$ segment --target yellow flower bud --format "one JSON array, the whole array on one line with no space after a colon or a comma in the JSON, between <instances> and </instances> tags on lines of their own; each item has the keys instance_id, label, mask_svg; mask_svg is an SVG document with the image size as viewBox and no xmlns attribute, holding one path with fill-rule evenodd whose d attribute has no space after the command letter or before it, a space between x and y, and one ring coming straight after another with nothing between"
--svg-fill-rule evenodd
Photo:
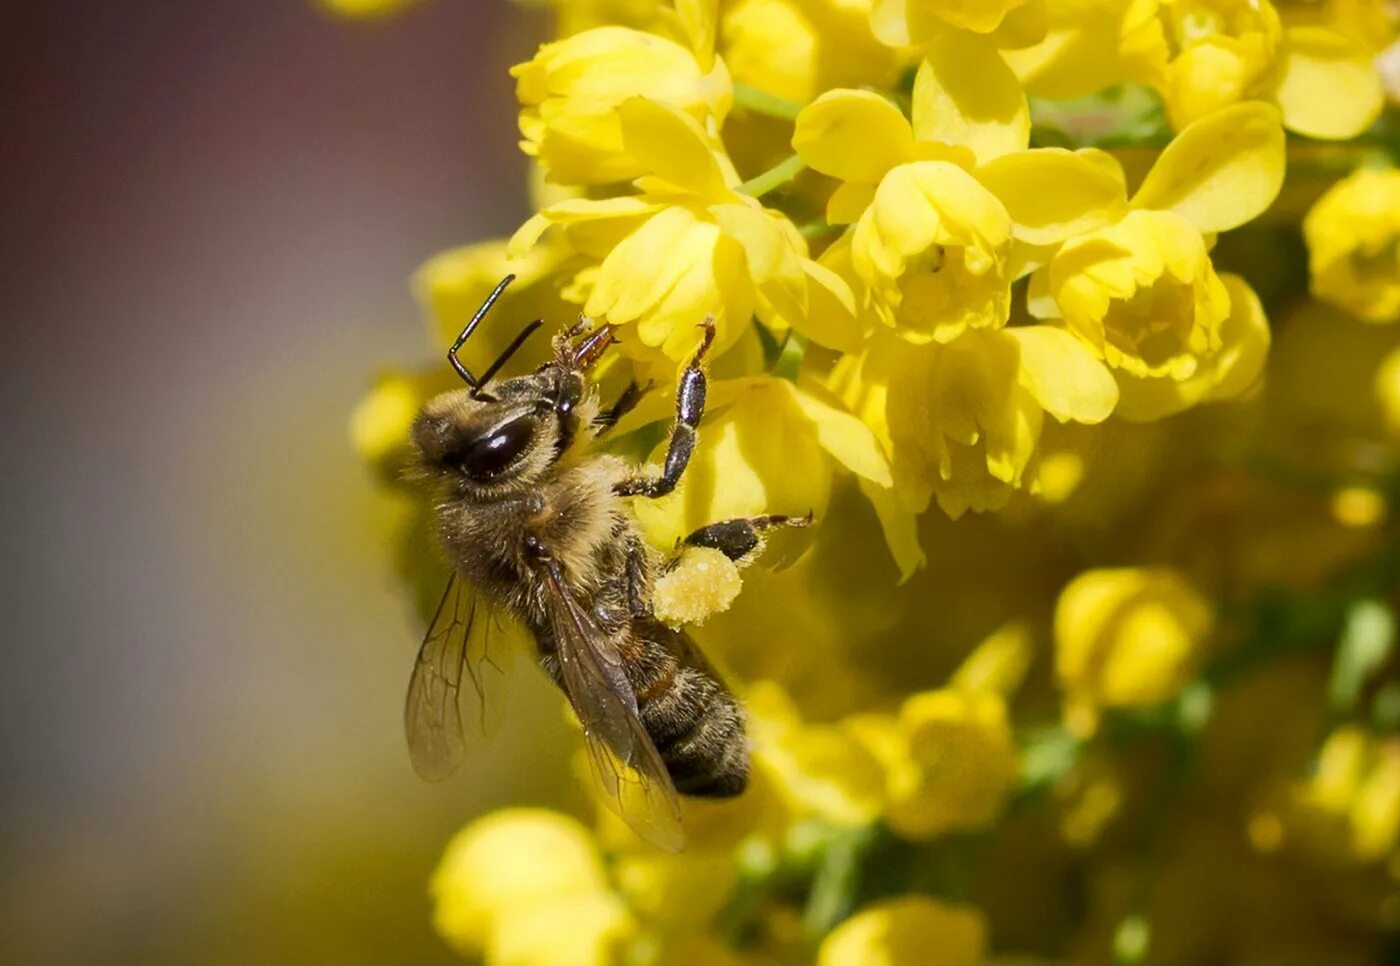
<instances>
[{"instance_id":1,"label":"yellow flower bud","mask_svg":"<svg viewBox=\"0 0 1400 966\"><path fill-rule=\"evenodd\" d=\"M1336 184L1320 199L1306 217L1303 227L1309 251L1313 295L1350 311L1367 322L1382 323L1400 321L1400 170L1360 170Z\"/></svg>"},{"instance_id":2,"label":"yellow flower bud","mask_svg":"<svg viewBox=\"0 0 1400 966\"><path fill-rule=\"evenodd\" d=\"M986 928L982 915L970 907L951 905L923 896L908 896L869 905L842 923L823 940L817 956L817 966L922 966L935 962L940 966L981 966L986 956Z\"/></svg>"},{"instance_id":3,"label":"yellow flower bud","mask_svg":"<svg viewBox=\"0 0 1400 966\"><path fill-rule=\"evenodd\" d=\"M1321 749L1311 776L1294 788L1295 820L1315 845L1362 862L1375 862L1393 854L1400 842L1400 740L1373 735L1356 726L1342 726L1328 736Z\"/></svg>"},{"instance_id":4,"label":"yellow flower bud","mask_svg":"<svg viewBox=\"0 0 1400 966\"><path fill-rule=\"evenodd\" d=\"M1195 673L1206 647L1214 623L1208 602L1175 571L1167 568L1092 570L1074 579L1062 592L1055 611L1056 673L1073 709L1152 705L1172 697Z\"/></svg>"},{"instance_id":5,"label":"yellow flower bud","mask_svg":"<svg viewBox=\"0 0 1400 966\"><path fill-rule=\"evenodd\" d=\"M498 921L505 916L525 913L555 901L566 904L581 899L592 905L607 905L607 882L602 862L586 829L572 818L542 809L507 809L487 816L468 825L452 839L429 885L436 904L434 920L438 932L463 952L481 951L489 943ZM511 929L502 940L513 945L519 940Z\"/></svg>"}]
</instances>

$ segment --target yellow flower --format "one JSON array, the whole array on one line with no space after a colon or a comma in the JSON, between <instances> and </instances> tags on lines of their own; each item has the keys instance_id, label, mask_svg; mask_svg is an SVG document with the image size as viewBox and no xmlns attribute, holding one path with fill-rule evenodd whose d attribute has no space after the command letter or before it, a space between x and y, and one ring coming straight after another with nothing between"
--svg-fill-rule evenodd
<instances>
[{"instance_id":1,"label":"yellow flower","mask_svg":"<svg viewBox=\"0 0 1400 966\"><path fill-rule=\"evenodd\" d=\"M632 179L644 173L643 165L625 149L617 108L633 96L644 95L674 108L703 125L722 121L732 103L732 86L723 62L713 56L713 24L699 14L691 22L690 48L665 37L623 27L601 26L540 47L534 58L513 68L521 109L522 150L540 161L552 181L575 184L599 184ZM706 4L691 4L701 10Z\"/></svg>"},{"instance_id":2,"label":"yellow flower","mask_svg":"<svg viewBox=\"0 0 1400 966\"><path fill-rule=\"evenodd\" d=\"M837 826L856 826L868 824L878 818L886 804L886 781L881 759L860 739L856 730L846 724L824 725L804 723L787 695L776 684L766 683L751 688L745 696L753 736L754 764L769 776L794 817L817 817Z\"/></svg>"},{"instance_id":3,"label":"yellow flower","mask_svg":"<svg viewBox=\"0 0 1400 966\"><path fill-rule=\"evenodd\" d=\"M726 6L721 19L721 48L734 81L802 105L829 88L867 84L886 87L899 67L898 53L878 42L870 32L869 11L871 0L740 0Z\"/></svg>"},{"instance_id":4,"label":"yellow flower","mask_svg":"<svg viewBox=\"0 0 1400 966\"><path fill-rule=\"evenodd\" d=\"M1400 171L1363 169L1337 183L1320 199L1306 217L1303 227L1309 251L1313 295L1341 307L1369 322L1382 323L1400 321Z\"/></svg>"},{"instance_id":5,"label":"yellow flower","mask_svg":"<svg viewBox=\"0 0 1400 966\"><path fill-rule=\"evenodd\" d=\"M421 0L317 0L317 5L328 13L351 20L360 19L369 20L385 18L396 15Z\"/></svg>"},{"instance_id":6,"label":"yellow flower","mask_svg":"<svg viewBox=\"0 0 1400 966\"><path fill-rule=\"evenodd\" d=\"M1391 435L1400 438L1400 346L1386 356L1377 370L1374 384L1376 397L1380 405L1385 426Z\"/></svg>"},{"instance_id":7,"label":"yellow flower","mask_svg":"<svg viewBox=\"0 0 1400 966\"><path fill-rule=\"evenodd\" d=\"M999 33L1008 45L1021 46L1031 42L1044 32L1045 10L1048 5L1044 0L874 0L871 9L871 28L881 41L893 47L920 45L941 33L951 33L949 27L981 34Z\"/></svg>"},{"instance_id":8,"label":"yellow flower","mask_svg":"<svg viewBox=\"0 0 1400 966\"><path fill-rule=\"evenodd\" d=\"M1047 4L1046 35L1033 45L1004 52L1004 56L1030 95L1057 99L1069 99L1091 94L1122 82L1131 71L1119 53L1121 25L1128 0L1057 0Z\"/></svg>"},{"instance_id":9,"label":"yellow flower","mask_svg":"<svg viewBox=\"0 0 1400 966\"><path fill-rule=\"evenodd\" d=\"M492 963L542 964L557 962L605 964L607 948L628 929L628 915L608 889L604 868L591 837L579 823L561 814L539 809L507 809L471 823L451 841L429 885L436 904L433 922L440 933L464 954L486 950ZM541 933L543 913L550 912L572 925L564 931L556 924Z\"/></svg>"},{"instance_id":10,"label":"yellow flower","mask_svg":"<svg viewBox=\"0 0 1400 966\"><path fill-rule=\"evenodd\" d=\"M547 899L503 916L494 923L484 958L493 966L611 966L617 962L624 943L636 930L636 924L622 901L609 893L593 892ZM535 861L546 862L548 857L542 856Z\"/></svg>"},{"instance_id":11,"label":"yellow flower","mask_svg":"<svg viewBox=\"0 0 1400 966\"><path fill-rule=\"evenodd\" d=\"M1033 316L1060 321L1113 369L1121 394L1118 413L1133 420L1157 419L1204 401L1235 398L1251 387L1262 368L1269 344L1269 329L1259 301L1242 278L1216 275L1203 234L1229 230L1255 217L1271 204L1283 182L1284 140L1275 109L1253 101L1227 108L1187 126L1162 153L1130 202L1131 210L1116 223L1070 238L1032 278L1028 306Z\"/></svg>"},{"instance_id":12,"label":"yellow flower","mask_svg":"<svg viewBox=\"0 0 1400 966\"><path fill-rule=\"evenodd\" d=\"M1310 777L1294 788L1295 820L1309 825L1324 844L1329 840L1359 862L1373 862L1393 855L1400 842L1400 739L1373 735L1356 726L1342 726L1327 736Z\"/></svg>"},{"instance_id":13,"label":"yellow flower","mask_svg":"<svg viewBox=\"0 0 1400 966\"><path fill-rule=\"evenodd\" d=\"M1095 708L1153 705L1171 698L1193 676L1208 643L1214 620L1209 604L1179 573L1168 568L1090 570L1071 581L1061 593L1054 616L1057 676L1066 693L1072 724L1091 729Z\"/></svg>"},{"instance_id":14,"label":"yellow flower","mask_svg":"<svg viewBox=\"0 0 1400 966\"><path fill-rule=\"evenodd\" d=\"M979 511L1003 507L1014 488L1036 488L1032 461L1046 411L1061 421L1097 423L1108 417L1118 402L1118 390L1107 368L1082 343L1064 331L1048 326L1021 326L995 331L972 331L950 344L913 347L892 337L873 339L863 357L842 361L835 382L850 408L870 427L890 455L894 487L905 510L922 513L934 496L944 511L955 518L970 508Z\"/></svg>"},{"instance_id":15,"label":"yellow flower","mask_svg":"<svg viewBox=\"0 0 1400 966\"><path fill-rule=\"evenodd\" d=\"M1119 54L1129 63L1131 77L1156 87L1163 97L1173 124L1179 128L1218 109L1243 100L1262 98L1277 102L1286 127L1311 137L1344 139L1357 135L1374 121L1382 107L1381 83L1367 47L1343 34L1320 26L1302 25L1285 28L1271 0L1132 0L1122 17Z\"/></svg>"},{"instance_id":16,"label":"yellow flower","mask_svg":"<svg viewBox=\"0 0 1400 966\"><path fill-rule=\"evenodd\" d=\"M986 956L986 928L982 914L971 907L950 905L924 896L908 896L867 905L827 935L820 946L817 957L817 966L924 966L934 962L940 966L982 966Z\"/></svg>"},{"instance_id":17,"label":"yellow flower","mask_svg":"<svg viewBox=\"0 0 1400 966\"><path fill-rule=\"evenodd\" d=\"M450 249L433 256L414 273L411 283L413 294L426 318L434 347L446 351L485 299L507 273L516 277L478 328L464 351L467 360L477 360L476 370L484 367L517 335L524 324L538 318L553 323L568 321L577 310L561 297L559 276L572 253L560 245L541 245L513 257L507 254L507 241L491 240ZM546 338L525 344L518 356L526 369L545 360L548 349Z\"/></svg>"},{"instance_id":18,"label":"yellow flower","mask_svg":"<svg viewBox=\"0 0 1400 966\"><path fill-rule=\"evenodd\" d=\"M428 260L413 276L412 289L425 317L436 353L450 345L490 292L507 273L517 277L476 331L464 355L478 372L514 338L526 322L538 318L554 322L568 319L575 309L559 296L557 274L570 255L558 245L541 245L517 259L507 258L505 241L492 240L445 251ZM350 436L357 453L389 479L398 479L409 451L409 426L423 404L434 395L461 385L440 355L435 355L436 367L421 373L389 372L380 377L369 394L356 407L351 417ZM512 362L506 374L527 370L545 360L549 344L542 338L526 344Z\"/></svg>"},{"instance_id":19,"label":"yellow flower","mask_svg":"<svg viewBox=\"0 0 1400 966\"><path fill-rule=\"evenodd\" d=\"M966 36L942 36L930 44L913 86L912 123L880 95L842 89L823 94L798 115L792 144L808 166L843 181L826 206L831 224L855 223L848 257L862 296L879 319L913 341L948 341L968 329L1000 327L1009 318L1012 237L1033 245L1047 245L1106 222L1127 208L1121 173L1094 151L1027 150L1030 126L1026 100L1012 72L987 40Z\"/></svg>"},{"instance_id":20,"label":"yellow flower","mask_svg":"<svg viewBox=\"0 0 1400 966\"><path fill-rule=\"evenodd\" d=\"M919 693L905 700L898 717L898 729L907 758L890 769L890 799L885 818L892 829L906 838L921 840L952 832L986 827L999 817L1017 777L1016 749L1004 700L998 693L949 689Z\"/></svg>"},{"instance_id":21,"label":"yellow flower","mask_svg":"<svg viewBox=\"0 0 1400 966\"><path fill-rule=\"evenodd\" d=\"M1064 245L1050 263L1048 281L1051 294L1068 327L1111 366L1138 380L1168 378L1180 382L1195 375L1202 359L1221 347L1220 327L1230 310L1229 293L1213 268L1200 233L1183 217L1172 212L1134 211L1116 225L1077 237Z\"/></svg>"},{"instance_id":22,"label":"yellow flower","mask_svg":"<svg viewBox=\"0 0 1400 966\"><path fill-rule=\"evenodd\" d=\"M640 361L672 364L687 361L699 342L698 323L713 317L717 333L712 354L716 358L748 332L753 313L774 328L796 327L820 343L844 348L859 340L849 289L840 278L808 257L806 242L787 217L764 208L757 200L735 190L738 180L724 153L692 117L661 103L636 96L617 109L626 151L648 174L636 182L644 193L602 200L579 199L550 206L527 222L510 242L513 255L527 251L555 224L575 249L601 263L579 279L589 289L584 311L620 327L621 350Z\"/></svg>"}]
</instances>

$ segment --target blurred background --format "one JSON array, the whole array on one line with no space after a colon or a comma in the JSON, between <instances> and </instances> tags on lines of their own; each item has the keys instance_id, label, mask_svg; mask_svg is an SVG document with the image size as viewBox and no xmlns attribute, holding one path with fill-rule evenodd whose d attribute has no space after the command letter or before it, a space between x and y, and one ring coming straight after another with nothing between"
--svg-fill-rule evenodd
<instances>
[{"instance_id":1,"label":"blurred background","mask_svg":"<svg viewBox=\"0 0 1400 966\"><path fill-rule=\"evenodd\" d=\"M426 786L410 771L400 730L402 695L421 628L393 573L388 510L346 441L346 416L382 364L421 365L431 351L407 287L411 270L441 248L512 230L527 213L508 66L529 56L544 27L508 3L437 3L389 24L338 23L307 2L101 3L64 0L12 6L0 31L6 200L3 220L6 640L0 709L4 750L0 834L0 928L8 962L450 962L430 926L426 881L451 830L490 805L533 800L539 771L556 772L567 746L518 726L448 786ZM526 722L536 701L548 732L560 716L534 675L523 675ZM526 744L529 773L507 763Z\"/></svg>"}]
</instances>

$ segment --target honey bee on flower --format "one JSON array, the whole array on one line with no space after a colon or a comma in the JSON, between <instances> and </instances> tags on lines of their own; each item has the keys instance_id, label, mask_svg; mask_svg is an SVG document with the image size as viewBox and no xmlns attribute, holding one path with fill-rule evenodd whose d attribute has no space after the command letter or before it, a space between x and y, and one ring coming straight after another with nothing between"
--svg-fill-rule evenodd
<instances>
[{"instance_id":1,"label":"honey bee on flower","mask_svg":"<svg viewBox=\"0 0 1400 966\"><path fill-rule=\"evenodd\" d=\"M554 31L512 70L533 210L509 237L438 254L414 278L435 346L452 345L499 276L519 276L501 303L513 325L483 320L472 348L514 385L548 385L539 411L565 427L576 405L600 413L587 430L530 451L563 477L583 466L655 465L666 486L614 489L612 534L649 567L639 582L621 565L566 585L583 628L614 617L625 580L646 590L627 618L657 639L690 640L723 685L694 711L744 723L727 746L748 770L724 798L660 797L676 851L605 782L561 779L550 808L506 808L466 823L431 882L438 930L455 949L490 963L928 963L954 964L1276 962L1367 963L1394 924L1397 693L1394 687L1400 436L1400 265L1400 157L1375 58L1395 43L1400 17L1378 0L544 0ZM400 569L420 600L444 569L423 550L434 507L403 480L414 416L452 377L441 367L386 374L353 415L352 440L407 505ZM668 688L637 672L612 691L665 756L639 783L651 789L697 740L650 727ZM597 766L608 719L568 694L583 733L576 772ZM466 506L455 562L496 551ZM575 357L591 365L586 403L552 383ZM515 337L535 318L556 328L555 356ZM730 553L714 522L750 522L743 553ZM703 322L704 426L692 405ZM623 550L601 539L590 550L617 564ZM450 716L454 693L427 711Z\"/></svg>"}]
</instances>

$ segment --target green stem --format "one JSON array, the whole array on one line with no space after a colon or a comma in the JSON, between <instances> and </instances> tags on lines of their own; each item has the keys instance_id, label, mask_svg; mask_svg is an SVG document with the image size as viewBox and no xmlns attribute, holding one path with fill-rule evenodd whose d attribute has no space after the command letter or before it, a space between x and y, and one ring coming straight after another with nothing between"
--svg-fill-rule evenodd
<instances>
[{"instance_id":1,"label":"green stem","mask_svg":"<svg viewBox=\"0 0 1400 966\"><path fill-rule=\"evenodd\" d=\"M790 122L794 122L802 109L802 105L743 84L733 84L734 106L747 111Z\"/></svg>"},{"instance_id":2,"label":"green stem","mask_svg":"<svg viewBox=\"0 0 1400 966\"><path fill-rule=\"evenodd\" d=\"M761 197L771 191L791 181L807 167L800 157L793 155L772 168L740 184L736 190L755 198Z\"/></svg>"}]
</instances>

